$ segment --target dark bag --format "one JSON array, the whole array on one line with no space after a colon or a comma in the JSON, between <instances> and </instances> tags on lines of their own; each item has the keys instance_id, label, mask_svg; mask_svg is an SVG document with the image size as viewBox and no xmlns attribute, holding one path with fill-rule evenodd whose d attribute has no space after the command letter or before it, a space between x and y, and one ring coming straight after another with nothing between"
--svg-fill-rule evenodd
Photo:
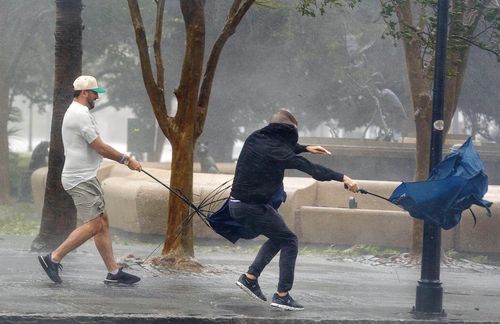
<instances>
[{"instance_id":1,"label":"dark bag","mask_svg":"<svg viewBox=\"0 0 500 324\"><path fill-rule=\"evenodd\" d=\"M229 209L229 199L227 199L219 210L209 215L207 218L208 223L214 231L234 244L239 239L253 239L261 234L257 233L238 222L231 217ZM276 192L271 199L270 204L276 209L278 209L282 202L286 201L286 193L282 188Z\"/></svg>"}]
</instances>

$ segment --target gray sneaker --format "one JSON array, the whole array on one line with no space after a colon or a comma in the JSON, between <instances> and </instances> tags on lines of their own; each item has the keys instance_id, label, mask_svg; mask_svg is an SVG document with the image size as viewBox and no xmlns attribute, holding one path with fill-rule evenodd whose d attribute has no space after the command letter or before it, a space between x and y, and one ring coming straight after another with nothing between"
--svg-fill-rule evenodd
<instances>
[{"instance_id":1,"label":"gray sneaker","mask_svg":"<svg viewBox=\"0 0 500 324\"><path fill-rule=\"evenodd\" d=\"M141 280L140 278L136 276L123 271L120 267L118 273L114 275L110 273L108 273L106 278L103 283L110 284L120 284L131 285L136 283L140 281Z\"/></svg>"},{"instance_id":2,"label":"gray sneaker","mask_svg":"<svg viewBox=\"0 0 500 324\"><path fill-rule=\"evenodd\" d=\"M303 310L304 308L303 306L296 302L294 300L288 293L285 297L280 297L276 292L273 296L271 306L286 310Z\"/></svg>"},{"instance_id":3,"label":"gray sneaker","mask_svg":"<svg viewBox=\"0 0 500 324\"><path fill-rule=\"evenodd\" d=\"M38 256L38 259L43 269L44 269L48 276L53 282L58 283L62 283L62 281L59 275L59 270L62 270L63 266L59 263L56 263L51 260L51 257L49 253L48 255L44 256Z\"/></svg>"},{"instance_id":4,"label":"gray sneaker","mask_svg":"<svg viewBox=\"0 0 500 324\"><path fill-rule=\"evenodd\" d=\"M265 302L267 299L263 294L258 283L257 279L253 280L248 278L245 274L242 274L236 282L236 285L240 287L243 290L249 295L252 297Z\"/></svg>"}]
</instances>

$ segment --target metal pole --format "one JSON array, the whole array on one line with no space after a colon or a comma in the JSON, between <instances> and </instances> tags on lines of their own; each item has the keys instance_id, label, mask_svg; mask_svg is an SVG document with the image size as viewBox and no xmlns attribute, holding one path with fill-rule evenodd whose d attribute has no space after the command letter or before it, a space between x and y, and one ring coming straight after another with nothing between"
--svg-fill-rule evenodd
<instances>
[{"instance_id":1,"label":"metal pole","mask_svg":"<svg viewBox=\"0 0 500 324\"><path fill-rule=\"evenodd\" d=\"M421 278L418 282L416 293L416 304L414 308L415 314L420 317L435 316L445 316L442 306L443 290L440 279L440 273L441 231L440 227L425 221L424 226L422 255ZM447 36L448 12L448 0L438 0L435 60L434 81L433 87L432 126L430 160L429 173L442 160L443 133L444 127L443 114L444 96L446 73L446 58Z\"/></svg>"}]
</instances>

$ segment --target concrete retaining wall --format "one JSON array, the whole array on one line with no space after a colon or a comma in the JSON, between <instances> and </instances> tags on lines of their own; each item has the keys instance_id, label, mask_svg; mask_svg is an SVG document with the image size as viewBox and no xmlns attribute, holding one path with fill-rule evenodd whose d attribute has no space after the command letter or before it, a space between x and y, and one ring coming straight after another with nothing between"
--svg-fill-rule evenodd
<instances>
[{"instance_id":1,"label":"concrete retaining wall","mask_svg":"<svg viewBox=\"0 0 500 324\"><path fill-rule=\"evenodd\" d=\"M347 245L358 244L371 244L399 248L408 248L410 244L412 220L408 213L385 201L368 195L354 194L343 189L342 183L334 182L318 182L309 178L286 177L284 183L288 198L279 210L290 228L296 232L301 242ZM146 175L131 171L119 164L107 162L103 164L97 175L102 184L105 194L107 210L110 216L110 225L115 228L129 232L147 234L164 234L166 230L169 191ZM442 240L444 248L467 252L500 253L500 186L490 186L486 199L494 202L492 213L497 216L488 220L483 209L473 208L479 221L475 227L468 211L463 212L463 221L452 230L443 231ZM232 179L232 175L195 173L193 183L194 202L201 201L218 186ZM43 168L33 172L32 183L35 204L41 213L47 168ZM362 188L387 197L400 182L380 181L359 181ZM193 225L196 238L221 238L195 216ZM144 167L157 178L168 184L171 172L167 169L152 168L145 163ZM348 209L349 197L356 197L358 209ZM230 195L227 190L222 197Z\"/></svg>"},{"instance_id":2,"label":"concrete retaining wall","mask_svg":"<svg viewBox=\"0 0 500 324\"><path fill-rule=\"evenodd\" d=\"M307 206L302 206L296 213L296 228L297 234L301 237L301 241L305 242L324 243L329 244L333 243L342 245L351 244L354 242L361 244L386 245L401 248L406 248L409 246L411 234L411 220L405 212L397 211L388 211L369 209L353 209L339 208L335 207L331 208Z\"/></svg>"}]
</instances>

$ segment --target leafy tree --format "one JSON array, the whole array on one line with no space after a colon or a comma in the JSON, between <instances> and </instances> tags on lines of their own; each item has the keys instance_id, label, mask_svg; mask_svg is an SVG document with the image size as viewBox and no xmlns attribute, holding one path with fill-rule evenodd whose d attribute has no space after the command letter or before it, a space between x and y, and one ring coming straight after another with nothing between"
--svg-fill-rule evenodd
<instances>
[{"instance_id":1,"label":"leafy tree","mask_svg":"<svg viewBox=\"0 0 500 324\"><path fill-rule=\"evenodd\" d=\"M254 1L252 0L234 1L230 9L223 29L215 41L205 65L204 59L205 37L205 16L204 1L196 0L180 0L180 6L185 26L185 49L179 85L175 90L178 106L175 116L169 116L164 91L165 87L164 64L161 49L162 32L165 0L157 0L156 25L153 44L155 72L152 68L148 44L139 6L137 0L129 0L128 2L140 57L143 80L157 120L161 129L172 145L172 160L170 184L173 188L182 192L188 198L192 198L193 164L193 152L196 141L202 133L208 109L209 100L216 68L223 48L230 36L235 32L236 28ZM181 234L177 237L176 232L183 224L188 212L188 206L172 194L169 200L168 220L165 241L161 255L181 259L194 256L192 225L183 226Z\"/></svg>"},{"instance_id":2,"label":"leafy tree","mask_svg":"<svg viewBox=\"0 0 500 324\"><path fill-rule=\"evenodd\" d=\"M76 223L76 211L72 199L63 188L61 182L61 175L64 162L64 151L61 132L63 117L73 97L73 81L81 74L82 62L82 32L83 28L81 16L82 6L81 0L56 0L55 52L54 103L52 117L50 145L48 167L43 210L39 234L32 243L32 250L50 250L58 246L75 227Z\"/></svg>"},{"instance_id":3,"label":"leafy tree","mask_svg":"<svg viewBox=\"0 0 500 324\"><path fill-rule=\"evenodd\" d=\"M13 105L15 96L21 94L36 104L40 104L49 100L42 90L47 83L45 79L41 81L37 72L45 67L43 59L38 65L27 65L26 61L31 55L44 48L44 44L40 43L36 37L46 31L43 24L50 16L53 9L40 1L25 1L21 2L4 1L0 3L0 27L2 31L0 38L0 153L0 204L6 202L10 195L9 171L8 167L9 143L8 121L11 115L16 109Z\"/></svg>"},{"instance_id":4,"label":"leafy tree","mask_svg":"<svg viewBox=\"0 0 500 324\"><path fill-rule=\"evenodd\" d=\"M422 180L427 178L429 170L429 165L432 112L432 82L435 45L437 0L382 0L381 5L381 14L387 26L386 34L403 43L405 55L416 129L416 180ZM448 77L445 90L444 117L445 126L444 135L448 131L451 120L456 110L458 100L461 90L468 61L470 46L477 46L498 56L500 52L499 44L500 16L498 2L492 1L450 0L449 5L449 25L448 29L447 70ZM347 6L354 7L362 0L302 0L298 8L304 14L314 16L317 11L323 14L327 8L334 6L338 7ZM421 255L423 222L414 220L411 250L413 255Z\"/></svg>"}]
</instances>

